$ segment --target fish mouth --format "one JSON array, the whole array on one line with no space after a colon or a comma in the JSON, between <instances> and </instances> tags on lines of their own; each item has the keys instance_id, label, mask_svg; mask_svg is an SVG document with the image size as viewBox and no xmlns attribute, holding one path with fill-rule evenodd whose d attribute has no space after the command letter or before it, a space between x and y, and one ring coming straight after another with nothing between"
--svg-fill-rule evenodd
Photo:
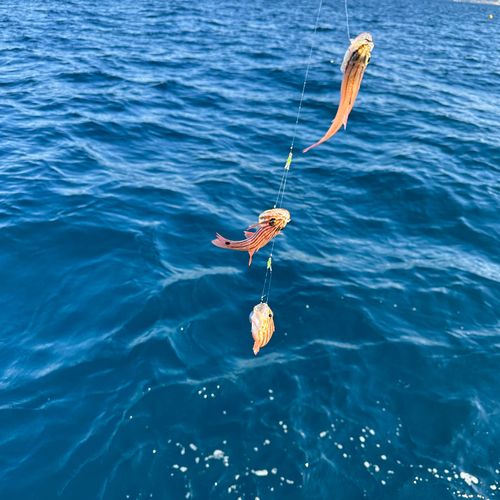
<instances>
[{"instance_id":1,"label":"fish mouth","mask_svg":"<svg viewBox=\"0 0 500 500\"><path fill-rule=\"evenodd\" d=\"M367 32L363 32L354 39L365 40L371 42L373 41L373 38L371 34Z\"/></svg>"}]
</instances>

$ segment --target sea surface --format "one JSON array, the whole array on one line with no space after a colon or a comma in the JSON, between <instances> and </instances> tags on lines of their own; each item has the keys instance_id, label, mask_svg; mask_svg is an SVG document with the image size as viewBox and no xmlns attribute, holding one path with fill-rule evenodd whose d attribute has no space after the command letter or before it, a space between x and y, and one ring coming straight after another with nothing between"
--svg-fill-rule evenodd
<instances>
[{"instance_id":1,"label":"sea surface","mask_svg":"<svg viewBox=\"0 0 500 500\"><path fill-rule=\"evenodd\" d=\"M349 44L343 0L324 0L317 24L319 1L138 0L5 0L0 9L0 494L2 500L286 499L405 500L500 499L500 9L494 6L426 0L348 0L350 37L368 30L376 45L346 129L304 155L300 151L322 137L336 113L340 92L342 58ZM255 357L248 315L260 300L271 244L256 253L249 268L248 254L214 247L215 232L238 241L260 213L274 205L292 139L308 63L309 70L283 204L293 219L275 242L269 304L274 311L276 330L270 342Z\"/></svg>"}]
</instances>

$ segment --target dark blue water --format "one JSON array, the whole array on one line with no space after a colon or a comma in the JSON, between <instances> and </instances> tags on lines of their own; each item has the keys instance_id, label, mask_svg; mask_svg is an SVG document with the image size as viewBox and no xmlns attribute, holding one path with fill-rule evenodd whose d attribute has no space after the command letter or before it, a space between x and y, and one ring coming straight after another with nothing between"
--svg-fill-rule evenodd
<instances>
[{"instance_id":1,"label":"dark blue water","mask_svg":"<svg viewBox=\"0 0 500 500\"><path fill-rule=\"evenodd\" d=\"M290 145L316 21L318 2L294 1L45 1L17 2L3 1L0 16L0 498L5 499L363 499L410 499L497 498L500 485L500 222L500 75L499 8L485 5L426 1L349 0L351 36L369 30L376 45L346 130L304 156L299 150L322 138L337 110L341 78L340 65L348 43L342 0L326 0L321 13L284 204L294 220L276 241L270 304L275 314L276 333L256 357L247 316L260 299L269 247L261 250L248 268L248 254L221 250L210 244L216 232L237 240L265 209L272 208Z\"/></svg>"}]
</instances>

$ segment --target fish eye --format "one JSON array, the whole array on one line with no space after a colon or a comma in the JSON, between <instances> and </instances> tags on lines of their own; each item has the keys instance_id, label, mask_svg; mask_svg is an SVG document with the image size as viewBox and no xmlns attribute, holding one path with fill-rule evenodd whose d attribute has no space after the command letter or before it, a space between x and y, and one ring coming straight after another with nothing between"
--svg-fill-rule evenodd
<instances>
[{"instance_id":1,"label":"fish eye","mask_svg":"<svg viewBox=\"0 0 500 500\"><path fill-rule=\"evenodd\" d=\"M272 314L270 312L269 317L272 318Z\"/></svg>"},{"instance_id":2,"label":"fish eye","mask_svg":"<svg viewBox=\"0 0 500 500\"><path fill-rule=\"evenodd\" d=\"M270 226L274 226L276 223L276 218L272 217L274 218L272 218L269 220L269 224Z\"/></svg>"}]
</instances>

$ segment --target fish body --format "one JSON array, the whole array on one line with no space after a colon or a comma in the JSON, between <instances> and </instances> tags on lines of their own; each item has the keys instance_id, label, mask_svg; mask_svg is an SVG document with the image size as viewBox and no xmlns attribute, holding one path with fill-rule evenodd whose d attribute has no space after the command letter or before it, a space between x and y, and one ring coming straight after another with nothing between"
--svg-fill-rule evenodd
<instances>
[{"instance_id":1,"label":"fish body","mask_svg":"<svg viewBox=\"0 0 500 500\"><path fill-rule=\"evenodd\" d=\"M331 137L340 129L343 124L346 129L347 119L352 109L358 93L365 70L369 62L374 45L371 34L365 32L359 35L352 42L345 55L341 66L341 70L344 74L341 87L341 95L339 107L331 126L323 138L315 144L303 150L304 153L325 141Z\"/></svg>"},{"instance_id":2,"label":"fish body","mask_svg":"<svg viewBox=\"0 0 500 500\"><path fill-rule=\"evenodd\" d=\"M273 319L274 315L267 303L262 302L255 306L250 316L251 330L254 341L253 351L256 356L260 349L260 348L266 345L270 340L275 330L274 321Z\"/></svg>"},{"instance_id":3,"label":"fish body","mask_svg":"<svg viewBox=\"0 0 500 500\"><path fill-rule=\"evenodd\" d=\"M281 232L290 220L290 214L287 210L279 208L275 208L266 211L260 214L258 223L252 225L247 229L257 228L256 232L244 231L246 240L236 241L229 240L216 233L217 239L212 240L212 243L218 247L243 251L248 251L250 256L249 265L251 265L253 254L268 243L274 237Z\"/></svg>"}]
</instances>

